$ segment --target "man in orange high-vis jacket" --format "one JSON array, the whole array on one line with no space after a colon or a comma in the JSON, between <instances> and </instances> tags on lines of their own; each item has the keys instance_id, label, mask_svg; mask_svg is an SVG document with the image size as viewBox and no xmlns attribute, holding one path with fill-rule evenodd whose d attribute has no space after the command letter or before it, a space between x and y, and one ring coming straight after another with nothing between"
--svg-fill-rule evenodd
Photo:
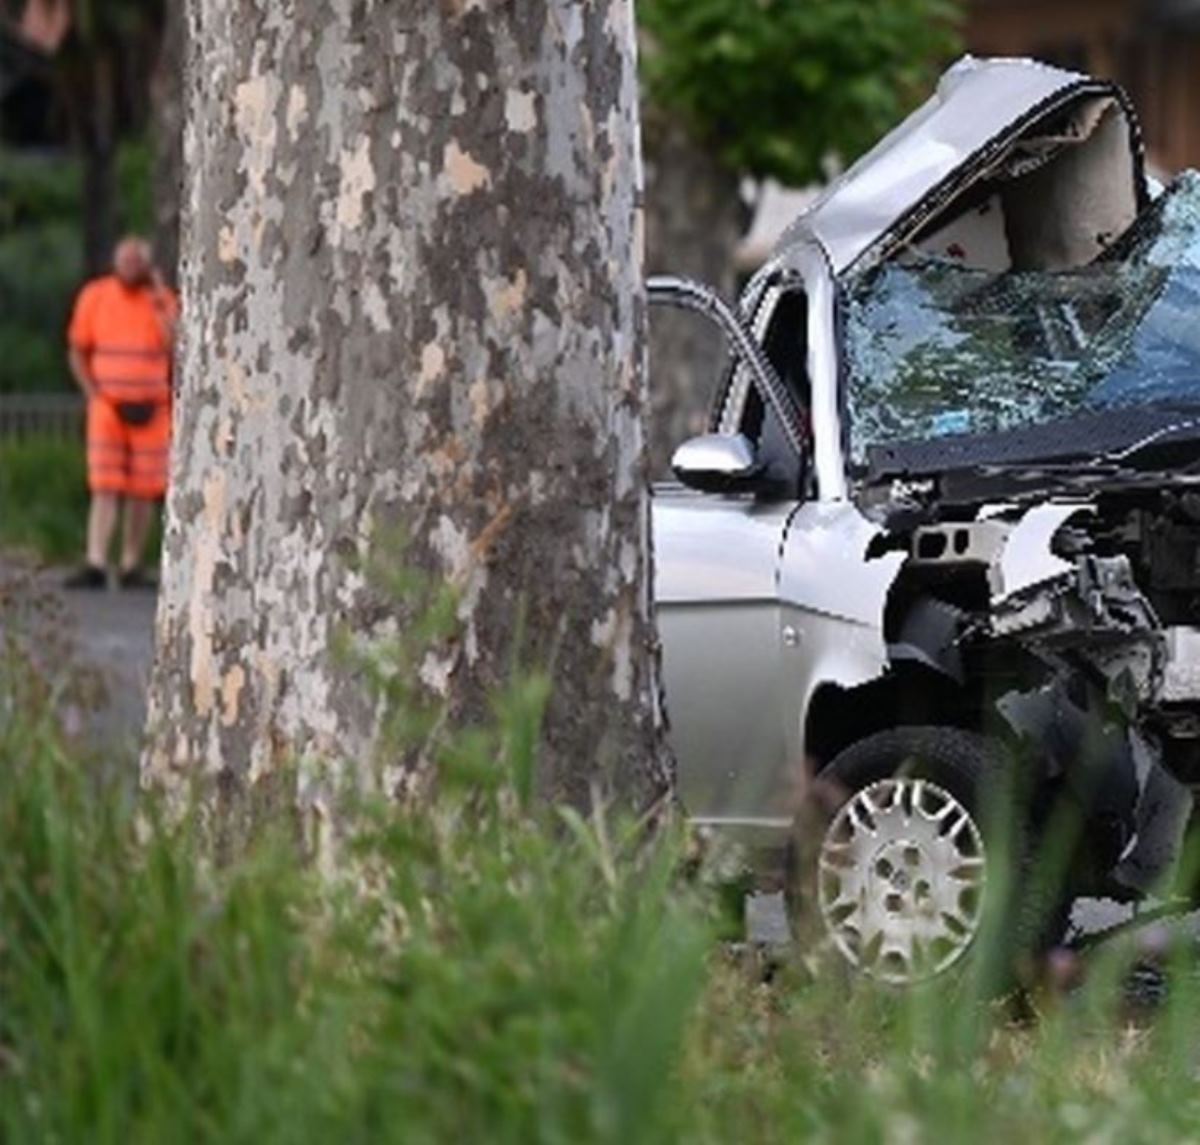
<instances>
[{"instance_id":1,"label":"man in orange high-vis jacket","mask_svg":"<svg viewBox=\"0 0 1200 1145\"><path fill-rule=\"evenodd\" d=\"M69 362L72 374L87 399L87 477L91 500L88 522L86 565L66 581L70 587L101 588L107 584L107 557L123 501L124 511L118 578L122 587L150 587L153 582L140 570L141 559L157 502L163 497L166 486L170 425L170 385L172 342L179 309L174 295L165 287L152 262L149 246L143 239L131 235L116 245L112 273L87 283L78 296L68 330Z\"/></svg>"}]
</instances>

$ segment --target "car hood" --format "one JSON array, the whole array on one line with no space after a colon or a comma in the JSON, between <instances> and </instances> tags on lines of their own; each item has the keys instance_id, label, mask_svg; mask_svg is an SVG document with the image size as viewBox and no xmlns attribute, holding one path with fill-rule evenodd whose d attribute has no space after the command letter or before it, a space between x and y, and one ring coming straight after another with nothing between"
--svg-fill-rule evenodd
<instances>
[{"instance_id":1,"label":"car hood","mask_svg":"<svg viewBox=\"0 0 1200 1145\"><path fill-rule=\"evenodd\" d=\"M1129 123L1136 197L1145 203L1147 194L1138 127L1124 95L1115 85L1026 59L978 59L966 55L944 74L933 96L848 169L785 231L776 253L781 254L798 243L815 242L823 249L835 276L885 257L894 239L917 228L951 198L1015 136L1056 109L1083 95L1109 96L1119 101Z\"/></svg>"},{"instance_id":2,"label":"car hood","mask_svg":"<svg viewBox=\"0 0 1200 1145\"><path fill-rule=\"evenodd\" d=\"M1165 454L1186 455L1192 462L1200 452L1200 406L1181 407L1163 405L1084 413L1050 423L995 433L892 443L871 448L866 480L870 484L897 478L920 478L967 470L985 470L991 472L1028 472L1042 467L1055 471L1094 472L1108 461L1114 464L1134 455L1139 462Z\"/></svg>"}]
</instances>

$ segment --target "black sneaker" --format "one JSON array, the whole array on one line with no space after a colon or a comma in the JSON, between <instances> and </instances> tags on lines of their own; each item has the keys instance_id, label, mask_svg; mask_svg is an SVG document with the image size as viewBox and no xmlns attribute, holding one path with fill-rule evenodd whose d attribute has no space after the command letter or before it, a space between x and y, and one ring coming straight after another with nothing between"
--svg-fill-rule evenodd
<instances>
[{"instance_id":1,"label":"black sneaker","mask_svg":"<svg viewBox=\"0 0 1200 1145\"><path fill-rule=\"evenodd\" d=\"M134 568L120 573L118 579L118 586L124 590L153 590L157 588L156 580L139 568Z\"/></svg>"},{"instance_id":2,"label":"black sneaker","mask_svg":"<svg viewBox=\"0 0 1200 1145\"><path fill-rule=\"evenodd\" d=\"M107 574L105 570L86 563L84 566L64 578L62 583L64 588L94 590L107 588Z\"/></svg>"}]
</instances>

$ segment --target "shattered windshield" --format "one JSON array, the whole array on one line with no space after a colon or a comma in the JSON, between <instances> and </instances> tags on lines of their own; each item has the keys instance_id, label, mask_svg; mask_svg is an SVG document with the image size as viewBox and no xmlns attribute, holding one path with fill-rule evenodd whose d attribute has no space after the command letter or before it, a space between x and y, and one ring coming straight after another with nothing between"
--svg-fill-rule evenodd
<instances>
[{"instance_id":1,"label":"shattered windshield","mask_svg":"<svg viewBox=\"0 0 1200 1145\"><path fill-rule=\"evenodd\" d=\"M848 417L852 459L862 464L871 445L989 433L1049 422L1072 415L1160 403L1200 407L1200 174L1182 174L1104 258L1084 267L1060 271L983 271L923 255L918 262L888 264L849 283L845 319Z\"/></svg>"}]
</instances>

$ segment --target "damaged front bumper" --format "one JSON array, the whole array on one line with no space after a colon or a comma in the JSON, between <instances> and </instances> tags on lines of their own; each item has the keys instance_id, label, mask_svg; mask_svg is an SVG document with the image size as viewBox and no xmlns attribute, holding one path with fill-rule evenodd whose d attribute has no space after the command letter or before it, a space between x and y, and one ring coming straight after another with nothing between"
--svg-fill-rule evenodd
<instances>
[{"instance_id":1,"label":"damaged front bumper","mask_svg":"<svg viewBox=\"0 0 1200 1145\"><path fill-rule=\"evenodd\" d=\"M1004 505L978 508L973 519L916 526L908 537L907 592L912 602L894 627L892 660L916 661L978 694L982 715L1017 746L1039 787L1070 795L1054 807L1069 807L1075 821L1046 825L1085 840L1094 893L1133 898L1164 890L1173 882L1194 806L1193 788L1200 787L1200 628L1162 622L1154 597L1164 578L1145 539L1163 530L1143 509L1100 507L1094 502L1046 502L1027 509ZM955 583L956 574L975 577L976 608L962 606L971 593ZM1178 605L1164 599L1164 608L1179 613ZM913 591L922 581L928 592ZM1195 561L1199 589L1200 560Z\"/></svg>"}]
</instances>

